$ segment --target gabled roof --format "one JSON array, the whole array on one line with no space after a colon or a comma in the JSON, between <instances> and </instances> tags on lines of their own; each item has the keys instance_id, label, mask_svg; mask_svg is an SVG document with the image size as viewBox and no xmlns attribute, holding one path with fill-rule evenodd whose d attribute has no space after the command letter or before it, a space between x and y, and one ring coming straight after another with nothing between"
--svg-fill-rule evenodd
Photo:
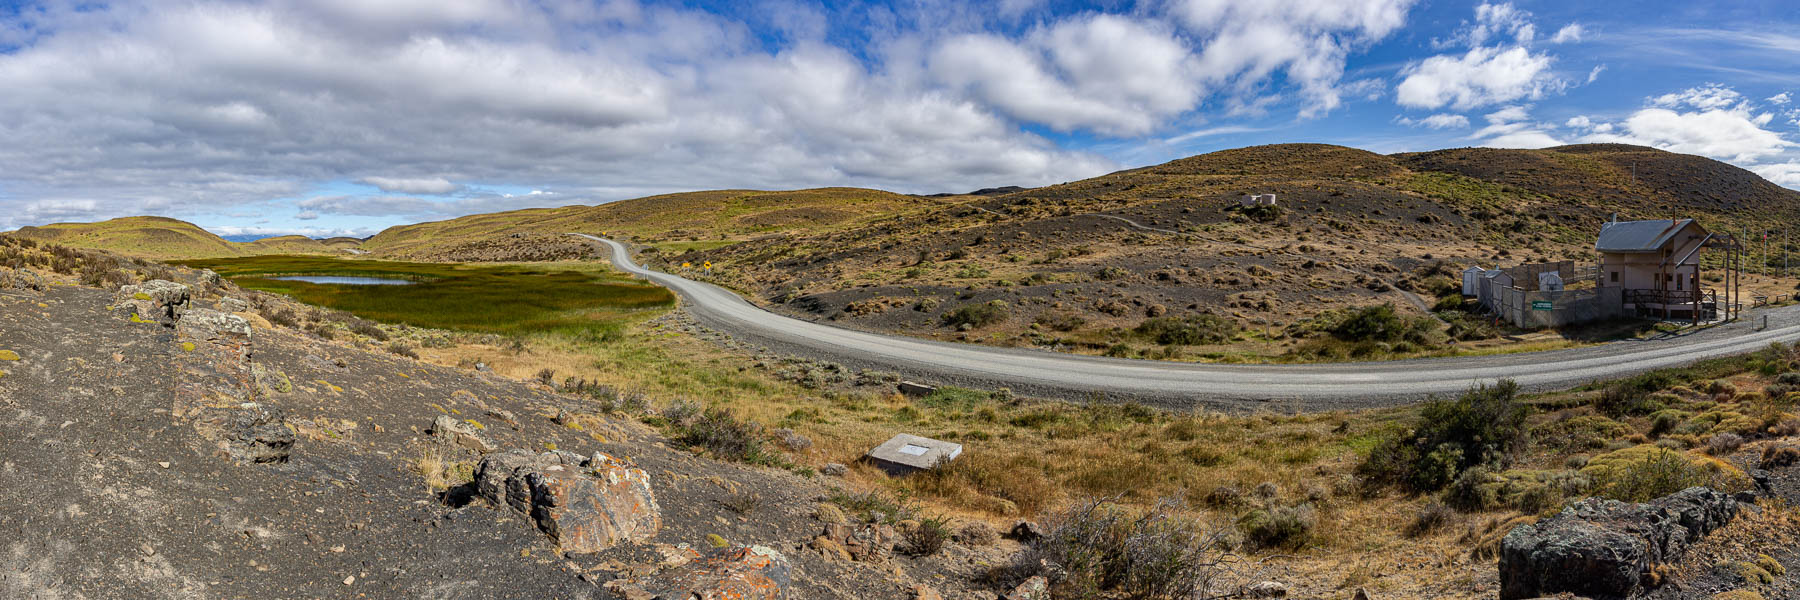
<instances>
[{"instance_id":1,"label":"gabled roof","mask_svg":"<svg viewBox=\"0 0 1800 600\"><path fill-rule=\"evenodd\" d=\"M1618 253L1653 252L1661 250L1671 242L1679 232L1696 222L1692 219L1680 219L1678 220L1655 220L1612 222L1604 224L1595 245L1597 251Z\"/></svg>"}]
</instances>

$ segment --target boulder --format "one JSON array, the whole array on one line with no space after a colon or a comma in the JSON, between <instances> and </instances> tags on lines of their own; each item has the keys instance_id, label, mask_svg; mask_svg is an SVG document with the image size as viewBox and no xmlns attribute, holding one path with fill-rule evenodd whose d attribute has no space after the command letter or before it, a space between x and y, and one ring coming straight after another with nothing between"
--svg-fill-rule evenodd
<instances>
[{"instance_id":1,"label":"boulder","mask_svg":"<svg viewBox=\"0 0 1800 600\"><path fill-rule=\"evenodd\" d=\"M1050 600L1051 596L1047 579L1042 576L1032 576L1004 596L1005 600Z\"/></svg>"},{"instance_id":2,"label":"boulder","mask_svg":"<svg viewBox=\"0 0 1800 600\"><path fill-rule=\"evenodd\" d=\"M892 556L894 547L900 540L900 534L891 526L878 524L853 524L832 523L825 526L823 532L813 540L812 546L826 556L840 555L855 561L868 562L882 561Z\"/></svg>"},{"instance_id":3,"label":"boulder","mask_svg":"<svg viewBox=\"0 0 1800 600\"><path fill-rule=\"evenodd\" d=\"M219 299L216 305L219 311L233 313L246 312L250 310L251 306L248 302L242 299L234 297L226 296Z\"/></svg>"},{"instance_id":4,"label":"boulder","mask_svg":"<svg viewBox=\"0 0 1800 600\"><path fill-rule=\"evenodd\" d=\"M1631 597L1646 587L1651 567L1676 561L1704 535L1728 524L1737 513L1740 503L1730 496L1706 487L1694 487L1640 505L1590 497L1574 504L1551 518L1515 528L1502 539L1499 569L1502 600L1533 598L1567 592L1600 600Z\"/></svg>"},{"instance_id":5,"label":"boulder","mask_svg":"<svg viewBox=\"0 0 1800 600\"><path fill-rule=\"evenodd\" d=\"M178 334L185 339L194 339L218 342L233 342L245 340L251 335L250 323L242 317L212 309L196 308L184 310L176 324Z\"/></svg>"},{"instance_id":6,"label":"boulder","mask_svg":"<svg viewBox=\"0 0 1800 600\"><path fill-rule=\"evenodd\" d=\"M448 415L438 415L427 433L439 439L442 445L459 447L478 453L486 453L491 452L496 448L493 444L480 434L475 426L467 422L458 420Z\"/></svg>"},{"instance_id":7,"label":"boulder","mask_svg":"<svg viewBox=\"0 0 1800 600\"><path fill-rule=\"evenodd\" d=\"M543 532L556 541L565 553L593 553L624 543L642 541L654 535L661 527L660 512L645 472L621 460L599 452L587 458L567 452L530 453L519 449L485 456L477 467L475 478L476 493L497 506L506 506L528 517Z\"/></svg>"},{"instance_id":8,"label":"boulder","mask_svg":"<svg viewBox=\"0 0 1800 600\"><path fill-rule=\"evenodd\" d=\"M792 582L792 567L788 560L777 551L763 546L737 546L719 549L683 567L662 586L656 597L673 599L714 600L738 599L749 600L779 600L787 598Z\"/></svg>"},{"instance_id":9,"label":"boulder","mask_svg":"<svg viewBox=\"0 0 1800 600\"><path fill-rule=\"evenodd\" d=\"M828 476L841 477L847 474L849 468L845 465L840 463L826 463L820 470L821 474Z\"/></svg>"},{"instance_id":10,"label":"boulder","mask_svg":"<svg viewBox=\"0 0 1800 600\"><path fill-rule=\"evenodd\" d=\"M6 289L33 292L41 292L49 286L43 277L31 269L17 269L0 267L0 289Z\"/></svg>"},{"instance_id":11,"label":"boulder","mask_svg":"<svg viewBox=\"0 0 1800 600\"><path fill-rule=\"evenodd\" d=\"M1286 597L1288 593L1288 589L1286 585L1273 581L1263 581L1258 583L1252 584L1245 588L1245 595L1251 598L1279 598Z\"/></svg>"},{"instance_id":12,"label":"boulder","mask_svg":"<svg viewBox=\"0 0 1800 600\"><path fill-rule=\"evenodd\" d=\"M1042 527L1033 521L1025 520L1018 520L1007 532L1006 537L1018 541L1028 543L1044 537L1046 534Z\"/></svg>"},{"instance_id":13,"label":"boulder","mask_svg":"<svg viewBox=\"0 0 1800 600\"><path fill-rule=\"evenodd\" d=\"M122 286L117 293L122 300L120 304L130 306L141 318L167 322L180 318L190 305L191 289L187 285L165 280L151 280L138 284Z\"/></svg>"}]
</instances>

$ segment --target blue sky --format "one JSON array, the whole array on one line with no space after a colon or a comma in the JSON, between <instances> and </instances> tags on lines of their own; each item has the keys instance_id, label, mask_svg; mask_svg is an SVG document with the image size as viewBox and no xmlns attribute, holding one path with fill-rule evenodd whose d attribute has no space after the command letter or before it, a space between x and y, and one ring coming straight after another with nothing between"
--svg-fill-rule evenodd
<instances>
[{"instance_id":1,"label":"blue sky","mask_svg":"<svg viewBox=\"0 0 1800 600\"><path fill-rule=\"evenodd\" d=\"M1800 2L1432 2L1412 0L1159 0L1099 4L1033 0L818 3L799 0L655 3L614 0L253 0L168 3L0 2L0 159L0 228L151 213L187 219L224 234L367 235L387 226L505 209L599 202L684 190L852 185L921 193L1062 182L1220 149L1267 143L1326 141L1385 153L1465 146L1534 147L1598 141L1642 144L1729 161L1793 189L1800 183Z\"/></svg>"}]
</instances>

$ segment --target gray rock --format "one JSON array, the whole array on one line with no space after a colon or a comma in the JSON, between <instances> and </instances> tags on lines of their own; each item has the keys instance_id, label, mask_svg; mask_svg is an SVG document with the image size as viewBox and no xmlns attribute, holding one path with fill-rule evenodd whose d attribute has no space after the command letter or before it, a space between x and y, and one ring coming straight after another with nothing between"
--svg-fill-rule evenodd
<instances>
[{"instance_id":1,"label":"gray rock","mask_svg":"<svg viewBox=\"0 0 1800 600\"><path fill-rule=\"evenodd\" d=\"M187 338L217 341L240 341L249 337L252 330L247 320L235 315L211 309L187 309L176 323L178 333Z\"/></svg>"},{"instance_id":2,"label":"gray rock","mask_svg":"<svg viewBox=\"0 0 1800 600\"><path fill-rule=\"evenodd\" d=\"M827 463L819 470L823 475L837 477L841 477L847 474L848 468L846 465L839 463Z\"/></svg>"},{"instance_id":3,"label":"gray rock","mask_svg":"<svg viewBox=\"0 0 1800 600\"><path fill-rule=\"evenodd\" d=\"M1048 580L1042 576L1032 576L1005 596L1005 600L1050 600Z\"/></svg>"},{"instance_id":4,"label":"gray rock","mask_svg":"<svg viewBox=\"0 0 1800 600\"><path fill-rule=\"evenodd\" d=\"M471 424L456 419L448 415L438 415L434 421L428 433L439 439L441 443L447 446L455 446L479 453L492 452L495 448L494 444L480 434L478 429Z\"/></svg>"},{"instance_id":5,"label":"gray rock","mask_svg":"<svg viewBox=\"0 0 1800 600\"><path fill-rule=\"evenodd\" d=\"M1734 498L1706 487L1694 487L1641 505L1591 497L1573 504L1554 517L1515 528L1502 539L1499 570L1502 600L1532 598L1566 592L1599 599L1628 598L1640 591L1651 566L1675 562L1696 542L1710 532L1728 524L1738 513L1739 503Z\"/></svg>"},{"instance_id":6,"label":"gray rock","mask_svg":"<svg viewBox=\"0 0 1800 600\"><path fill-rule=\"evenodd\" d=\"M1270 581L1264 581L1250 585L1245 588L1245 594L1252 598L1278 598L1285 597L1288 592L1287 586L1278 582Z\"/></svg>"},{"instance_id":7,"label":"gray rock","mask_svg":"<svg viewBox=\"0 0 1800 600\"><path fill-rule=\"evenodd\" d=\"M217 304L218 309L224 312L235 313L250 311L250 305L247 301L234 297L221 297Z\"/></svg>"},{"instance_id":8,"label":"gray rock","mask_svg":"<svg viewBox=\"0 0 1800 600\"><path fill-rule=\"evenodd\" d=\"M250 403L236 407L206 408L195 421L195 427L206 437L220 441L228 457L239 463L286 463L290 458L296 439L292 430L287 427L282 411L258 404Z\"/></svg>"},{"instance_id":9,"label":"gray rock","mask_svg":"<svg viewBox=\"0 0 1800 600\"><path fill-rule=\"evenodd\" d=\"M1022 542L1030 542L1041 538L1045 536L1045 531L1037 523L1027 520L1021 520L1016 522L1008 531L1006 537Z\"/></svg>"},{"instance_id":10,"label":"gray rock","mask_svg":"<svg viewBox=\"0 0 1800 600\"><path fill-rule=\"evenodd\" d=\"M122 286L117 293L124 301L140 309L138 313L143 318L164 321L172 321L179 318L190 306L191 288L183 284L165 280L151 280L139 284Z\"/></svg>"}]
</instances>

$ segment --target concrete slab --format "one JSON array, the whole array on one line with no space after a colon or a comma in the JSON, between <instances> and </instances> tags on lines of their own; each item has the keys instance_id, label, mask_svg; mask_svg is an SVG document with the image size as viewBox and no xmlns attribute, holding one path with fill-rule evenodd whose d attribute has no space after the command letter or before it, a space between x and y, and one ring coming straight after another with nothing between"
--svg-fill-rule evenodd
<instances>
[{"instance_id":1,"label":"concrete slab","mask_svg":"<svg viewBox=\"0 0 1800 600\"><path fill-rule=\"evenodd\" d=\"M870 451L866 456L873 463L891 474L900 475L915 471L934 468L939 462L956 458L961 454L963 447L959 444L931 439L909 434L899 434Z\"/></svg>"},{"instance_id":2,"label":"concrete slab","mask_svg":"<svg viewBox=\"0 0 1800 600\"><path fill-rule=\"evenodd\" d=\"M897 384L897 388L900 393L910 397L922 397L930 395L937 390L934 386L908 381L902 381Z\"/></svg>"}]
</instances>

